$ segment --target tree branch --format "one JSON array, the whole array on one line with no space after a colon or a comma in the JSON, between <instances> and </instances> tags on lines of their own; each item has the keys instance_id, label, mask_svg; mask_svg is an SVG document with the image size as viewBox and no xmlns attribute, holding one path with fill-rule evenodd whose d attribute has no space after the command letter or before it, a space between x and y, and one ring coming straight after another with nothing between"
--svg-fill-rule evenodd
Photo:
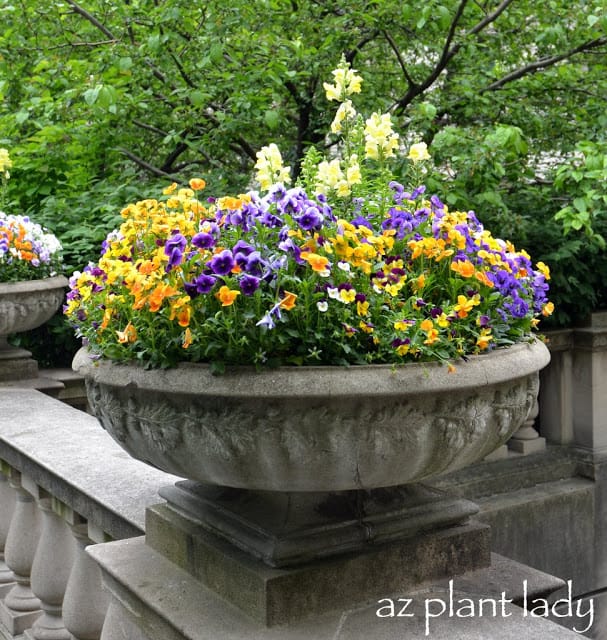
<instances>
[{"instance_id":1,"label":"tree branch","mask_svg":"<svg viewBox=\"0 0 607 640\"><path fill-rule=\"evenodd\" d=\"M498 90L509 83L548 67L552 66L579 53L594 49L607 44L607 37L602 37L594 40L589 41L571 49L565 53L550 57L542 58L520 68L515 70L484 88L479 93Z\"/></svg>"},{"instance_id":2,"label":"tree branch","mask_svg":"<svg viewBox=\"0 0 607 640\"><path fill-rule=\"evenodd\" d=\"M368 42L370 42L376 38L380 33L380 31L376 29L363 38L357 43L354 46L350 51L345 52L345 59L349 64L353 64L354 60L356 56Z\"/></svg>"},{"instance_id":3,"label":"tree branch","mask_svg":"<svg viewBox=\"0 0 607 640\"><path fill-rule=\"evenodd\" d=\"M79 14L83 17L103 33L110 39L114 41L118 40L111 31L91 14L79 5L73 0L66 0L67 3L73 8L75 12Z\"/></svg>"},{"instance_id":4,"label":"tree branch","mask_svg":"<svg viewBox=\"0 0 607 640\"><path fill-rule=\"evenodd\" d=\"M400 113L418 96L422 94L430 87L431 87L451 61L461 49L462 45L461 43L452 44L455 37L456 30L467 4L468 0L461 0L455 15L451 23L448 34L445 41L440 59L434 68L422 82L409 88L405 95L395 103L394 107L396 111ZM503 13L514 0L503 0L497 8L492 12L488 14L466 33L464 37L469 37L477 34L494 21Z\"/></svg>"},{"instance_id":5,"label":"tree branch","mask_svg":"<svg viewBox=\"0 0 607 640\"><path fill-rule=\"evenodd\" d=\"M396 42L392 36L388 31L384 30L382 33L388 42L396 57L403 74L410 88L411 87L416 87L417 84L407 70L406 65L402 57L399 49Z\"/></svg>"},{"instance_id":6,"label":"tree branch","mask_svg":"<svg viewBox=\"0 0 607 640\"><path fill-rule=\"evenodd\" d=\"M116 150L124 155L141 167L150 173L159 177L167 178L174 182L183 183L179 178L164 171L163 170L152 165L130 151L122 147L117 147Z\"/></svg>"},{"instance_id":7,"label":"tree branch","mask_svg":"<svg viewBox=\"0 0 607 640\"><path fill-rule=\"evenodd\" d=\"M467 35L473 35L480 32L482 30L489 24L495 21L499 16L514 0L505 0L490 14L489 14L467 33Z\"/></svg>"},{"instance_id":8,"label":"tree branch","mask_svg":"<svg viewBox=\"0 0 607 640\"><path fill-rule=\"evenodd\" d=\"M118 41L114 40L102 40L104 41L88 42L68 42L64 44L46 47L47 50L63 49L68 48L86 47L91 48L108 45L114 44Z\"/></svg>"},{"instance_id":9,"label":"tree branch","mask_svg":"<svg viewBox=\"0 0 607 640\"><path fill-rule=\"evenodd\" d=\"M452 45L456 30L466 7L468 0L461 0L450 26L442 51L440 59L434 68L421 83L417 84L411 85L403 98L396 102L395 107L398 112L402 112L411 101L426 91L429 87L433 85L453 57L457 54L461 47L461 44ZM505 0L510 3L513 0Z\"/></svg>"},{"instance_id":10,"label":"tree branch","mask_svg":"<svg viewBox=\"0 0 607 640\"><path fill-rule=\"evenodd\" d=\"M143 129L151 131L155 133L164 137L168 136L168 132L162 130L154 126L136 119L133 120L133 124Z\"/></svg>"}]
</instances>

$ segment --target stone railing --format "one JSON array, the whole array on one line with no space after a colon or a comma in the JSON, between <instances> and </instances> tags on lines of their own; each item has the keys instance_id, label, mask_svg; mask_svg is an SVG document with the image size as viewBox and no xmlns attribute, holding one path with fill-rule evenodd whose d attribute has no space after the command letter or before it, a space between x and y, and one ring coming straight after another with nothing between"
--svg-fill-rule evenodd
<instances>
[{"instance_id":1,"label":"stone railing","mask_svg":"<svg viewBox=\"0 0 607 640\"><path fill-rule=\"evenodd\" d=\"M84 550L88 545L143 535L145 507L159 502L158 488L174 482L175 478L132 459L102 430L95 418L34 390L2 388L0 396L0 637L9 638L23 635L30 640L96 640L100 638L108 604L108 596L102 588L100 569Z\"/></svg>"}]
</instances>

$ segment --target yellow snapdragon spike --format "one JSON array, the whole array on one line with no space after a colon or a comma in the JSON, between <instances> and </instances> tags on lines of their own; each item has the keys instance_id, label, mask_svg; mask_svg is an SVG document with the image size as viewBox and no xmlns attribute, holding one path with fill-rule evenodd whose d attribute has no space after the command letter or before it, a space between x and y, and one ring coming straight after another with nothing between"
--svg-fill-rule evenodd
<instances>
[{"instance_id":1,"label":"yellow snapdragon spike","mask_svg":"<svg viewBox=\"0 0 607 640\"><path fill-rule=\"evenodd\" d=\"M414 144L410 147L409 153L407 157L415 163L430 159L430 155L428 151L426 143L422 142Z\"/></svg>"}]
</instances>

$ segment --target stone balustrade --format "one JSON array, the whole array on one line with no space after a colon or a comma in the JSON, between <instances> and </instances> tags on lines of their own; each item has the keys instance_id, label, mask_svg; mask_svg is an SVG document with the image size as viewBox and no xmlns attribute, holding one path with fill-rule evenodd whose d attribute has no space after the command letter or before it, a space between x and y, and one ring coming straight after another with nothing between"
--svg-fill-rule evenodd
<instances>
[{"instance_id":1,"label":"stone balustrade","mask_svg":"<svg viewBox=\"0 0 607 640\"><path fill-rule=\"evenodd\" d=\"M176 478L132 459L102 430L95 418L39 392L26 389L4 388L0 390L0 638L22 637L31 640L100 640L110 598L102 587L100 568L85 550L88 545L143 535L145 507L161 501L158 495L159 487L175 482Z\"/></svg>"}]
</instances>

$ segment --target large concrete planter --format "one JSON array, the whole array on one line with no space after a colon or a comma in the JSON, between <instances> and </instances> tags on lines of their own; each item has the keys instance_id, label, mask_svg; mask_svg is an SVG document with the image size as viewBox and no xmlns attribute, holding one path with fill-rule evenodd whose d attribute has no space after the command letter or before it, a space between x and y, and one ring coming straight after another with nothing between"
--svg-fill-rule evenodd
<instances>
[{"instance_id":1,"label":"large concrete planter","mask_svg":"<svg viewBox=\"0 0 607 640\"><path fill-rule=\"evenodd\" d=\"M206 484L270 491L333 491L377 488L411 483L476 462L500 446L522 425L538 393L538 371L550 361L544 344L535 341L475 357L458 364L454 374L439 364L412 364L400 366L307 367L273 370L231 369L221 376L213 376L206 365L182 365L172 370L145 370L138 366L91 360L84 349L74 359L74 369L86 378L89 403L103 426L131 455L171 473Z\"/></svg>"},{"instance_id":2,"label":"large concrete planter","mask_svg":"<svg viewBox=\"0 0 607 640\"><path fill-rule=\"evenodd\" d=\"M147 508L145 545L189 573L200 583L266 626L285 623L310 615L373 599L490 565L490 528L469 518L479 510L476 504L423 485L420 480L478 461L506 441L522 425L538 394L538 371L549 362L549 352L541 342L533 341L460 362L455 373L438 364L387 366L285 368L278 370L233 369L216 378L205 365L187 365L162 371L92 359L84 349L74 359L74 368L85 377L90 405L102 424L131 455L187 479L159 491L167 503Z\"/></svg>"},{"instance_id":3,"label":"large concrete planter","mask_svg":"<svg viewBox=\"0 0 607 640\"><path fill-rule=\"evenodd\" d=\"M61 275L45 279L8 283L0 283L0 350L6 349L6 337L13 333L18 333L30 330L42 325L50 319L60 306L65 296L65 289L68 283L67 279Z\"/></svg>"}]
</instances>

